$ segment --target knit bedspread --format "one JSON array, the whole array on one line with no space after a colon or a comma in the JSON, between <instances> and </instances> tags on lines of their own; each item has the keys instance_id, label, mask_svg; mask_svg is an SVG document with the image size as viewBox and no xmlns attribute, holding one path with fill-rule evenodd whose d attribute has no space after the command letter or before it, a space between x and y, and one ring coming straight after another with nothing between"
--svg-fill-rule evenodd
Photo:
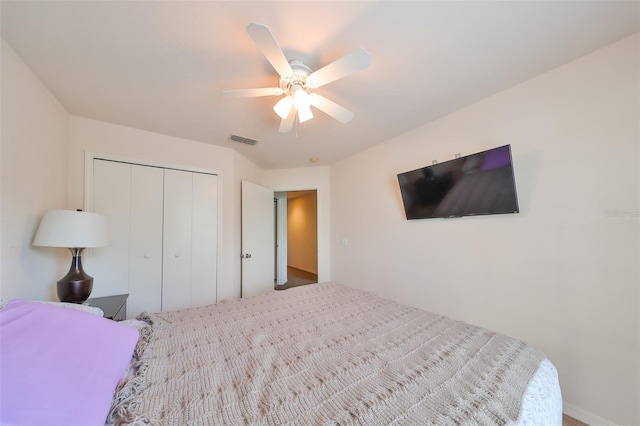
<instances>
[{"instance_id":1,"label":"knit bedspread","mask_svg":"<svg viewBox=\"0 0 640 426\"><path fill-rule=\"evenodd\" d=\"M545 357L542 352L518 340L458 321L381 298L369 293L333 283L322 283L273 292L265 295L219 303L211 306L151 314L144 313L139 317L151 326L139 344L135 376L121 384L108 421L117 424L210 425L310 425L333 424L390 425L494 425L514 423L519 417L522 397L528 383Z\"/></svg>"}]
</instances>

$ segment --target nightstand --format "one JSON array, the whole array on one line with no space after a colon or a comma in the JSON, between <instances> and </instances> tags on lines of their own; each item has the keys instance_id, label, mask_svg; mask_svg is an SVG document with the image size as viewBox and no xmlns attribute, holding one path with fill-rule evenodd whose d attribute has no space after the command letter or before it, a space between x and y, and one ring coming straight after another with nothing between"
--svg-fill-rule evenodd
<instances>
[{"instance_id":1,"label":"nightstand","mask_svg":"<svg viewBox=\"0 0 640 426\"><path fill-rule=\"evenodd\" d=\"M104 313L104 317L116 321L121 321L126 319L126 301L128 297L128 294L121 294L123 295L118 295L94 298L88 299L85 303L91 306L100 308Z\"/></svg>"}]
</instances>

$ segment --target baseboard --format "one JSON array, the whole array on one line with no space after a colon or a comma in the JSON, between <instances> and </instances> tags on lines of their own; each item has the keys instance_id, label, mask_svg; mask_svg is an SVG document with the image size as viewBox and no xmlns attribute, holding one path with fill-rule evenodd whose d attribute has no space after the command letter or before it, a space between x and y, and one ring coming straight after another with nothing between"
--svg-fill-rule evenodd
<instances>
[{"instance_id":1,"label":"baseboard","mask_svg":"<svg viewBox=\"0 0 640 426\"><path fill-rule=\"evenodd\" d=\"M563 406L564 415L565 414L589 425L594 426L620 426L612 422L602 418L592 413L565 402Z\"/></svg>"},{"instance_id":2,"label":"baseboard","mask_svg":"<svg viewBox=\"0 0 640 426\"><path fill-rule=\"evenodd\" d=\"M317 276L319 274L316 272L308 271L308 270L298 267L290 265L287 265L288 268L292 268L300 271L306 273Z\"/></svg>"}]
</instances>

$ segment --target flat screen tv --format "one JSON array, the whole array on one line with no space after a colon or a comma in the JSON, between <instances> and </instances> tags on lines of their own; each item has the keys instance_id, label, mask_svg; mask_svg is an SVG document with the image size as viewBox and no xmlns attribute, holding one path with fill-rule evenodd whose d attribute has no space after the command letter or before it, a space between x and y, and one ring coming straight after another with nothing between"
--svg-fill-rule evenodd
<instances>
[{"instance_id":1,"label":"flat screen tv","mask_svg":"<svg viewBox=\"0 0 640 426\"><path fill-rule=\"evenodd\" d=\"M399 174L398 179L405 212L407 219L445 218L493 214L518 213L519 211L510 145L500 147Z\"/></svg>"}]
</instances>

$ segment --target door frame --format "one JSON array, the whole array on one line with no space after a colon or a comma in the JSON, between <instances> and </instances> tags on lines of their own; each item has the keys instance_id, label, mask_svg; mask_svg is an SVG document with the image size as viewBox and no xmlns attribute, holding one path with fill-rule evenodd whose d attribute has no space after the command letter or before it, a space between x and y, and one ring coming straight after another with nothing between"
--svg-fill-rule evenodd
<instances>
[{"instance_id":1,"label":"door frame","mask_svg":"<svg viewBox=\"0 0 640 426\"><path fill-rule=\"evenodd\" d=\"M100 153L87 150L84 155L84 200L83 207L85 211L93 212L93 190L94 160L102 160L153 167L216 175L218 176L217 183L217 192L218 196L217 211L217 231L218 239L217 244L216 263L218 266L216 270L216 300L219 300L218 291L220 287L221 269L222 237L223 239L222 228L223 219L222 214L223 210L222 206L223 195L222 191L223 187L223 171L174 164L134 158L118 155ZM90 270L92 260L90 250L89 253L83 254L83 262L86 266Z\"/></svg>"},{"instance_id":2,"label":"door frame","mask_svg":"<svg viewBox=\"0 0 640 426\"><path fill-rule=\"evenodd\" d=\"M306 191L315 191L316 195L316 240L316 258L318 282L324 281L327 279L321 279L322 273L321 275L320 254L320 228L321 224L320 217L320 209L318 208L321 190L318 186L310 186L306 187L284 187L270 188L276 193L282 193ZM279 247L276 247L276 257L273 262L276 263L278 259L278 251ZM276 217L276 222L280 223L280 218ZM284 267L286 272L287 263L285 259L285 263ZM285 227L288 223L289 217L284 225ZM276 282L278 282L279 278L276 274ZM277 265L278 269L281 268L281 265ZM284 255L286 256L287 252L285 250ZM275 237L281 236L279 234ZM276 239L276 245L277 243L277 237ZM287 251L288 247L286 247Z\"/></svg>"},{"instance_id":3,"label":"door frame","mask_svg":"<svg viewBox=\"0 0 640 426\"><path fill-rule=\"evenodd\" d=\"M288 203L286 193L274 192L274 196L276 204L275 213L275 230L276 234L275 239L275 261L276 279L275 286L283 285L288 281L287 270L287 255L288 251L287 234L287 223L288 225L287 209Z\"/></svg>"}]
</instances>

